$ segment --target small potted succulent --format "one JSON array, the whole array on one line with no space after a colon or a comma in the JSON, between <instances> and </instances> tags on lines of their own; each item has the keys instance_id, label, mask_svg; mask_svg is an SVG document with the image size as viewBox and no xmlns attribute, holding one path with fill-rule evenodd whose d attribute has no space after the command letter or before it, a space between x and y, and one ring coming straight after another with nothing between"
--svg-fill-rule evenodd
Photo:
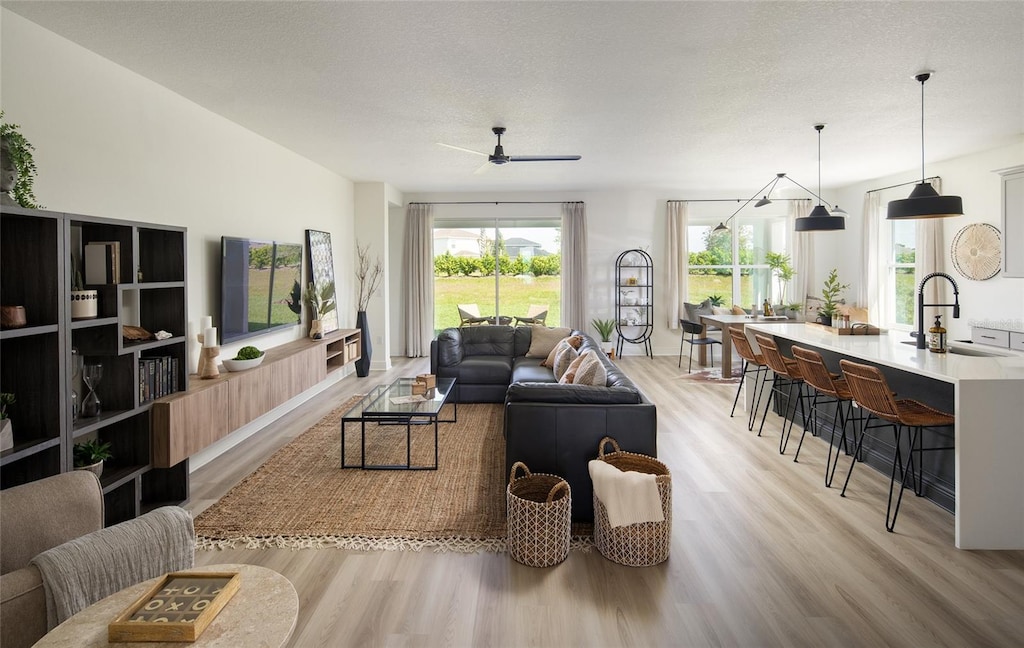
<instances>
[{"instance_id":1,"label":"small potted succulent","mask_svg":"<svg viewBox=\"0 0 1024 648\"><path fill-rule=\"evenodd\" d=\"M264 360L265 353L254 346L243 346L237 353L234 359L224 360L224 365L227 370L232 372L241 371L253 368L259 365Z\"/></svg>"},{"instance_id":2,"label":"small potted succulent","mask_svg":"<svg viewBox=\"0 0 1024 648\"><path fill-rule=\"evenodd\" d=\"M111 443L101 441L98 438L87 441L76 443L73 448L73 452L74 466L76 470L88 470L92 472L99 478L102 474L105 460L111 459L113 455L111 451Z\"/></svg>"},{"instance_id":3,"label":"small potted succulent","mask_svg":"<svg viewBox=\"0 0 1024 648\"><path fill-rule=\"evenodd\" d=\"M594 319L591 323L598 332L601 338L601 348L606 353L610 353L613 348L611 337L615 326L615 321L612 319Z\"/></svg>"}]
</instances>

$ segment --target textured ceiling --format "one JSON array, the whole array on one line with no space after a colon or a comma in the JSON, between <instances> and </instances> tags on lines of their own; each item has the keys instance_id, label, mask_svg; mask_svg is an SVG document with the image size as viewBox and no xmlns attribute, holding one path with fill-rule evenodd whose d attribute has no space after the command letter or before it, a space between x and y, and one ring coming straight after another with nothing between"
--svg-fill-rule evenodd
<instances>
[{"instance_id":1,"label":"textured ceiling","mask_svg":"<svg viewBox=\"0 0 1024 648\"><path fill-rule=\"evenodd\" d=\"M783 170L810 187L816 183L816 121L829 123L822 135L822 182L827 188L916 169L920 163L920 89L912 74L925 67L938 71L926 85L926 159L940 160L1001 145L1024 132L1024 2L272 2L3 2L2 6L354 181L385 181L404 191L576 190L647 186L697 192L756 189ZM580 154L583 161L510 164L474 175L484 158L436 145L438 141L487 153L494 147L493 125L506 125L505 152L510 155Z\"/></svg>"}]
</instances>

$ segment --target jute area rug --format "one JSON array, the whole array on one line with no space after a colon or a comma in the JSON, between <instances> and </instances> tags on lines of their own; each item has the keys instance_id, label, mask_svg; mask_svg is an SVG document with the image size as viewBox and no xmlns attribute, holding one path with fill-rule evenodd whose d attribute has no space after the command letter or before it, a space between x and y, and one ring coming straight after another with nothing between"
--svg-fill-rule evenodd
<instances>
[{"instance_id":1,"label":"jute area rug","mask_svg":"<svg viewBox=\"0 0 1024 648\"><path fill-rule=\"evenodd\" d=\"M195 520L198 548L306 548L393 549L418 550L427 547L442 551L505 551L506 543L504 448L501 404L460 404L457 423L440 424L437 471L389 471L340 468L341 417L356 399L351 399L271 456L268 460ZM405 463L406 427L367 425L367 464ZM433 464L433 425L412 426L412 464ZM358 463L360 447L359 424L347 424L346 464ZM448 405L441 417L451 418Z\"/></svg>"}]
</instances>

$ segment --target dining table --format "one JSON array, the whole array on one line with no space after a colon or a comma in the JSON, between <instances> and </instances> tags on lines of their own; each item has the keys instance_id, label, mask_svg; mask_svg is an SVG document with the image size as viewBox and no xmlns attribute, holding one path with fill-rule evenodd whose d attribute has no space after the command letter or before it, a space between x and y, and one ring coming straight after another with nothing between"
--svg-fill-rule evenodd
<instances>
[{"instance_id":1,"label":"dining table","mask_svg":"<svg viewBox=\"0 0 1024 648\"><path fill-rule=\"evenodd\" d=\"M732 376L732 339L725 329L732 328L739 328L742 332L747 324L793 323L793 320L789 320L783 316L760 316L729 314L700 314L700 320L704 327L700 337L707 337L708 331L711 326L719 327L722 331L721 339L722 351L721 367L723 379ZM698 361L700 366L707 366L707 355L706 351L707 345L700 345L698 352Z\"/></svg>"}]
</instances>

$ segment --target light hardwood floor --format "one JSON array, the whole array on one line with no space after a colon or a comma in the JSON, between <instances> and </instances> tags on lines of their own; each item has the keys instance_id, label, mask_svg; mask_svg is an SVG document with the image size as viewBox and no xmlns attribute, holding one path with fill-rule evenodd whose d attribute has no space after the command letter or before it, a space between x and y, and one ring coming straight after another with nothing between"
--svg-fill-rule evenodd
<instances>
[{"instance_id":1,"label":"light hardwood floor","mask_svg":"<svg viewBox=\"0 0 1024 648\"><path fill-rule=\"evenodd\" d=\"M609 562L597 552L574 552L559 566L542 570L519 565L505 555L324 550L233 550L197 552L196 564L251 563L273 568L291 579L299 594L300 610L293 646L1024 646L1024 552L960 551L953 546L953 515L924 500L906 496L895 534L885 532L883 515L888 478L858 465L846 498L823 484L826 443L808 436L798 463L792 461L795 442L783 457L778 454L779 419L770 413L762 438L746 430L744 415L728 417L735 386L681 380L675 357L627 358L618 361L658 406L659 456L673 472L673 537L669 561L651 568L629 568ZM395 358L395 368L360 379L351 376L192 475L192 512L202 511L283 444L309 427L341 400L381 382L427 370L427 361ZM845 456L835 483L841 484L847 465Z\"/></svg>"}]
</instances>

